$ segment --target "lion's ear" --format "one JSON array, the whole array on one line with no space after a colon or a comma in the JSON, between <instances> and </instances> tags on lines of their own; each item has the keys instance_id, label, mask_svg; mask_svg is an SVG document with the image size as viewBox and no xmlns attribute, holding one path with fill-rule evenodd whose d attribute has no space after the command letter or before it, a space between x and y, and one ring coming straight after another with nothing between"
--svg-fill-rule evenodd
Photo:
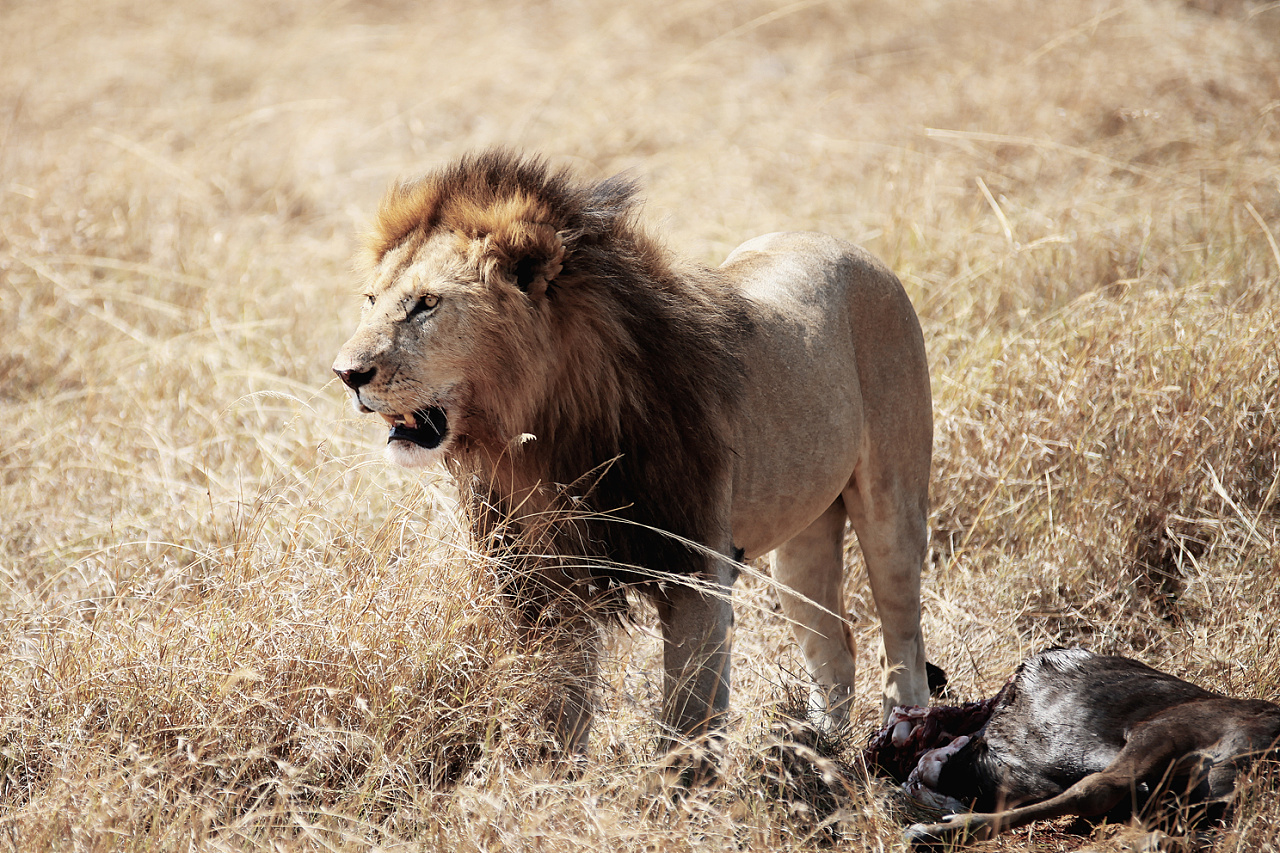
<instances>
[{"instance_id":1,"label":"lion's ear","mask_svg":"<svg viewBox=\"0 0 1280 853\"><path fill-rule=\"evenodd\" d=\"M531 296L540 296L561 271L565 250L563 241L554 228L547 224L526 222L513 222L487 236L485 248L485 277L498 276Z\"/></svg>"}]
</instances>

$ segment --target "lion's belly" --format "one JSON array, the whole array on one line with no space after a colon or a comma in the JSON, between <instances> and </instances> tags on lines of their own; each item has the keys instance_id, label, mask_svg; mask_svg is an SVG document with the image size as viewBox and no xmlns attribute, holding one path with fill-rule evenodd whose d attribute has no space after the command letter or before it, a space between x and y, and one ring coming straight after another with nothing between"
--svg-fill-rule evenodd
<instances>
[{"instance_id":1,"label":"lion's belly","mask_svg":"<svg viewBox=\"0 0 1280 853\"><path fill-rule=\"evenodd\" d=\"M819 517L839 493L838 490L827 499L818 499L815 493L790 502L782 502L767 500L752 503L741 508L735 506L733 536L734 546L742 550L744 559L750 560L768 553L791 539Z\"/></svg>"},{"instance_id":2,"label":"lion's belly","mask_svg":"<svg viewBox=\"0 0 1280 853\"><path fill-rule=\"evenodd\" d=\"M807 418L801 416L780 423L766 416L739 432L747 454L756 458L742 461L734 481L731 519L734 545L744 550L747 560L762 555L784 543L809 526L838 498L853 476L860 432L855 401L845 400Z\"/></svg>"}]
</instances>

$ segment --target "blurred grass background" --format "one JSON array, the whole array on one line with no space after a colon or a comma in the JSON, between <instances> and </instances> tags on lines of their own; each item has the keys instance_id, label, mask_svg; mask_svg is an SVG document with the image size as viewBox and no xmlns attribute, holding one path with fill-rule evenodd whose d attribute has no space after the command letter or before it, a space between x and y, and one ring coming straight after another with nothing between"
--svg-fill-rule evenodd
<instances>
[{"instance_id":1,"label":"blurred grass background","mask_svg":"<svg viewBox=\"0 0 1280 853\"><path fill-rule=\"evenodd\" d=\"M930 657L950 671L958 699L991 694L1025 653L1056 642L1127 654L1222 691L1276 700L1280 684L1274 641L1280 616L1280 3L1253 1L779 0L398 2L9 2L0 4L0 845L23 851L314 849L571 850L884 849L899 832L890 797L861 787L826 806L780 795L761 770L770 722L803 669L766 583L739 586L733 736L722 785L675 804L639 785L651 755L656 643L645 624L612 638L606 703L582 778L554 781L540 761L538 661L518 657L482 560L467 551L443 476L413 476L381 462L382 426L353 416L328 367L359 313L352 249L386 185L485 144L537 150L594 178L629 169L646 185L646 221L677 251L714 265L746 237L777 229L821 229L862 243L898 271L921 315L932 360L936 418L933 544L924 600ZM1263 771L1217 849L1278 849L1274 785ZM876 724L875 613L856 567L847 587L861 645L861 733ZM995 847L1072 850L1087 842L1068 826L1024 829ZM1123 850L1124 838L1101 829L1090 843Z\"/></svg>"}]
</instances>

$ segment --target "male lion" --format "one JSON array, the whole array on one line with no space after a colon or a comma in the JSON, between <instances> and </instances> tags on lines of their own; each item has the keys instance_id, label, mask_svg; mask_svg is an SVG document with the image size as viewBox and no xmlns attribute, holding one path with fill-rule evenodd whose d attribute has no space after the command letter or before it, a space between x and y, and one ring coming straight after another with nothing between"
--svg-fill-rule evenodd
<instances>
[{"instance_id":1,"label":"male lion","mask_svg":"<svg viewBox=\"0 0 1280 853\"><path fill-rule=\"evenodd\" d=\"M578 755L586 748L596 667L594 620L621 612L627 587L646 593L655 603L664 636L664 747L703 739L721 724L728 705L732 584L740 561L776 550L773 573L814 682L812 704L828 725L845 724L854 678L854 650L842 600L842 544L846 516L858 534L882 626L883 707L928 704L919 603L920 572L925 553L932 424L929 379L920 324L896 276L860 248L819 233L775 233L748 241L715 270L676 260L636 224L636 187L623 177L585 183L534 158L490 150L391 189L381 205L368 245L370 272L362 321L333 364L361 412L379 412L390 426L388 456L408 468L444 461L470 507L477 540L501 566L504 587L528 632L553 638L572 677L558 686L554 725L563 745Z\"/></svg>"}]
</instances>

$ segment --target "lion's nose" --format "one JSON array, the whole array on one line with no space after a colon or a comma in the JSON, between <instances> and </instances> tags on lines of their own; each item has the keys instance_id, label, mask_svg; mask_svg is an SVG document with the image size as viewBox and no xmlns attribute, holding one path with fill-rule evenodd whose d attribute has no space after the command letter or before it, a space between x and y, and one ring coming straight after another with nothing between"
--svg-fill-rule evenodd
<instances>
[{"instance_id":1,"label":"lion's nose","mask_svg":"<svg viewBox=\"0 0 1280 853\"><path fill-rule=\"evenodd\" d=\"M366 371L361 371L349 369L340 369L335 367L334 372L348 387L354 390L358 389L366 384L372 379L375 374L376 368L372 368Z\"/></svg>"}]
</instances>

